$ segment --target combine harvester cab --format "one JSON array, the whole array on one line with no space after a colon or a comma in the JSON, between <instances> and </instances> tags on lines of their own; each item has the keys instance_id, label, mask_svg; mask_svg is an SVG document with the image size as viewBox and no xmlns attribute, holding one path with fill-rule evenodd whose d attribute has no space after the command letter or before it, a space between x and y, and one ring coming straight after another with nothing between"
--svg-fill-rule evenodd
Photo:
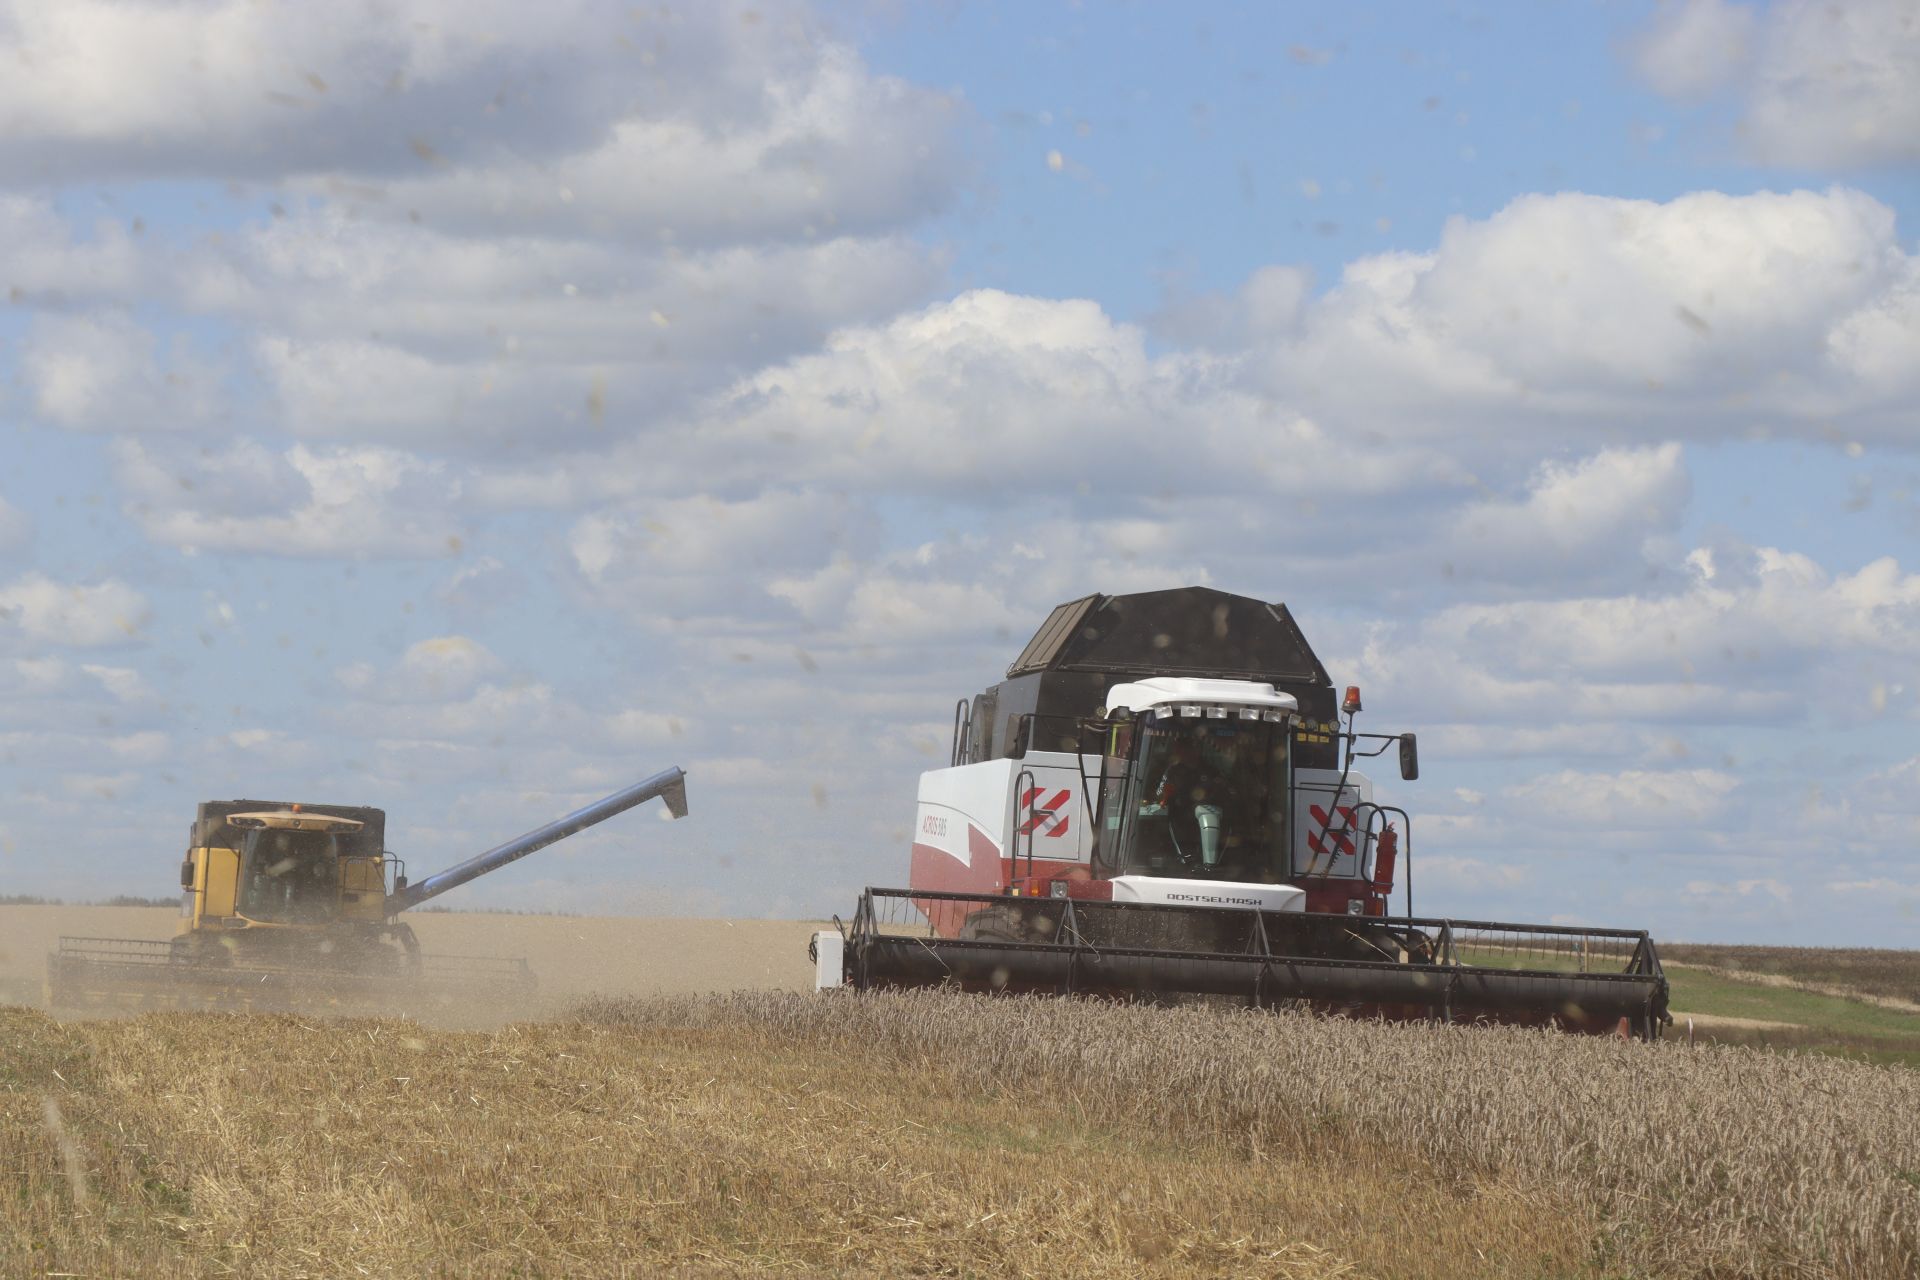
<instances>
[{"instance_id":1,"label":"combine harvester cab","mask_svg":"<svg viewBox=\"0 0 1920 1280\"><path fill-rule=\"evenodd\" d=\"M1396 750L1403 780L1419 775L1415 736L1355 733L1359 689L1336 702L1334 685L1285 607L1198 587L1117 597L1091 596L1057 607L999 684L957 707L951 765L921 775L908 889L868 888L849 927L815 936L816 986L854 988L956 986L965 990L1082 993L1126 998L1231 997L1256 1006L1289 1001L1360 1016L1514 1023L1653 1038L1667 1022L1667 983L1646 932L1428 918L1412 914L1410 815L1380 802L1354 763ZM1405 912L1390 912L1398 873Z\"/></svg>"},{"instance_id":2,"label":"combine harvester cab","mask_svg":"<svg viewBox=\"0 0 1920 1280\"><path fill-rule=\"evenodd\" d=\"M684 772L674 767L418 882L409 884L403 861L384 847L384 813L378 808L243 800L200 804L181 869L182 909L178 934L170 941L64 937L48 959L48 998L53 1008L88 1010L196 1009L416 1012L466 1001L508 1002L531 995L537 983L525 959L424 954L400 913L658 796L675 819L687 814Z\"/></svg>"}]
</instances>

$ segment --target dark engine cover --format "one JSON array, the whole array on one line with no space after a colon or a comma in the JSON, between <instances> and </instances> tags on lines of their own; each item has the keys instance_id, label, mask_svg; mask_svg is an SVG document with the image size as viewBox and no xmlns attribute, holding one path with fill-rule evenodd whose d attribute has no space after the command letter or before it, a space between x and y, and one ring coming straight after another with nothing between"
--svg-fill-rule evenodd
<instances>
[{"instance_id":1,"label":"dark engine cover","mask_svg":"<svg viewBox=\"0 0 1920 1280\"><path fill-rule=\"evenodd\" d=\"M1100 715L1107 691L1116 683L1152 676L1261 680L1297 698L1307 732L1330 734L1338 712L1331 680L1286 607L1201 586L1115 596L1094 594L1056 607L1007 671L1007 679L975 697L959 764L1020 755L1027 750L1078 750L1078 721ZM1335 748L1330 741L1297 743L1295 763L1308 768L1336 768Z\"/></svg>"}]
</instances>

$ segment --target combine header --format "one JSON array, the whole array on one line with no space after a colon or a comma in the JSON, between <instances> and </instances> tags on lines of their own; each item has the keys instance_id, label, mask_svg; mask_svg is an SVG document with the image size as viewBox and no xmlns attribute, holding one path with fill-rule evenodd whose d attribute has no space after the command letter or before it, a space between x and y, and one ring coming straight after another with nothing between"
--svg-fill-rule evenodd
<instances>
[{"instance_id":1,"label":"combine header","mask_svg":"<svg viewBox=\"0 0 1920 1280\"><path fill-rule=\"evenodd\" d=\"M180 930L171 941L63 937L48 961L48 1001L56 1008L93 1009L169 1008L408 1011L462 999L500 1000L531 994L535 980L524 959L423 955L410 926L397 919L400 913L658 796L676 819L687 814L684 773L674 767L423 880L409 884L402 861L384 847L384 813L376 808L254 801L201 803L180 872L183 894Z\"/></svg>"},{"instance_id":2,"label":"combine header","mask_svg":"<svg viewBox=\"0 0 1920 1280\"><path fill-rule=\"evenodd\" d=\"M1056 607L999 684L957 705L950 767L922 774L908 889L866 889L849 928L815 935L816 985L863 988L951 985L967 990L1084 993L1134 999L1208 995L1397 1019L1483 1020L1655 1037L1667 1022L1667 986L1653 941L1645 932L1440 919L1412 914L1410 815L1377 799L1355 763L1395 750L1403 780L1418 778L1416 737L1355 732L1361 692L1351 686L1337 703L1333 683L1285 607L1201 587L1119 596L1091 596ZM1390 914L1397 873L1405 894L1404 915Z\"/></svg>"}]
</instances>

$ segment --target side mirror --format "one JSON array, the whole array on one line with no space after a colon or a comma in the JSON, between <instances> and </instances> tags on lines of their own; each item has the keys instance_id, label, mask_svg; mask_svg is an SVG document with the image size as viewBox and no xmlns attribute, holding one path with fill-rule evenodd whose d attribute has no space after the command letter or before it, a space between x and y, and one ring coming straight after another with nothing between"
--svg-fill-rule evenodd
<instances>
[{"instance_id":1,"label":"side mirror","mask_svg":"<svg viewBox=\"0 0 1920 1280\"><path fill-rule=\"evenodd\" d=\"M194 886L194 863L191 857L183 860L180 867L180 885L183 890L191 890Z\"/></svg>"},{"instance_id":2,"label":"side mirror","mask_svg":"<svg viewBox=\"0 0 1920 1280\"><path fill-rule=\"evenodd\" d=\"M1399 765L1402 779L1408 781L1417 780L1419 772L1416 735L1412 733L1399 734Z\"/></svg>"}]
</instances>

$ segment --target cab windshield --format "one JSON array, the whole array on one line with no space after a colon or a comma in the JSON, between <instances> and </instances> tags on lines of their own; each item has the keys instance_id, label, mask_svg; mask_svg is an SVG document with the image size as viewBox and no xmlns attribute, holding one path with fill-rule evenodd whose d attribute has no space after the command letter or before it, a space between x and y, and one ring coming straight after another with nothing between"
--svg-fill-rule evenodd
<instances>
[{"instance_id":1,"label":"cab windshield","mask_svg":"<svg viewBox=\"0 0 1920 1280\"><path fill-rule=\"evenodd\" d=\"M251 919L281 923L319 923L333 919L338 901L338 851L334 835L323 832L263 828L249 831L244 842L238 911Z\"/></svg>"},{"instance_id":2,"label":"cab windshield","mask_svg":"<svg viewBox=\"0 0 1920 1280\"><path fill-rule=\"evenodd\" d=\"M1193 717L1156 717L1115 738L1103 800L1100 856L1120 873L1264 883L1283 882L1287 871L1288 736L1285 723Z\"/></svg>"}]
</instances>

